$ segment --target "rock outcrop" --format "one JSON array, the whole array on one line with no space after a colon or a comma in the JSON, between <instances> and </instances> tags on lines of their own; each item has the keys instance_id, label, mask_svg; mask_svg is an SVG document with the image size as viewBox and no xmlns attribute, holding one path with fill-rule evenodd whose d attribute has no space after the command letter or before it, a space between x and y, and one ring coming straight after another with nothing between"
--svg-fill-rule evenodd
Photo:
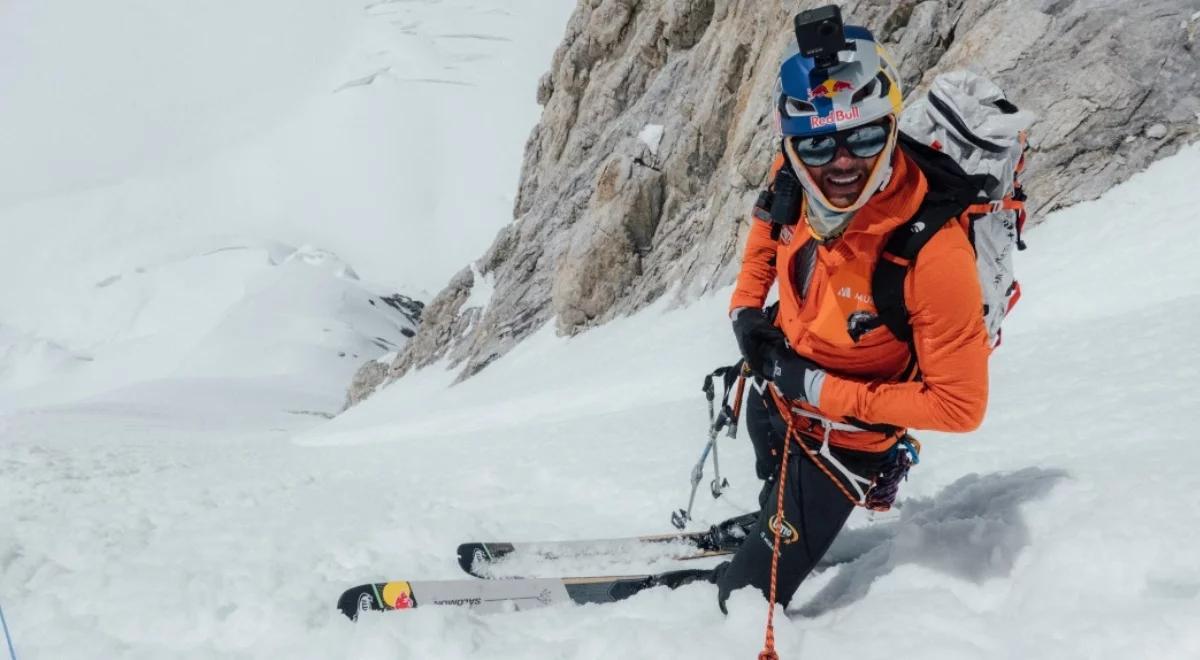
<instances>
[{"instance_id":1,"label":"rock outcrop","mask_svg":"<svg viewBox=\"0 0 1200 660\"><path fill-rule=\"evenodd\" d=\"M428 307L419 333L381 378L391 379L444 358L468 378L547 322L554 321L560 333L576 333L668 295L681 302L734 280L748 210L765 179L776 142L771 115L771 91L780 58L791 40L792 4L755 0L580 0L551 66L536 90L545 113L528 141L513 220L472 268L464 269ZM1026 182L1035 216L1095 196L1200 134L1199 20L1183 0L1146 0L1137 3L1097 0L856 0L842 4L848 22L868 25L893 53L910 94L941 71L967 67L995 78L1017 104L1040 115L1031 135L1032 154Z\"/></svg>"}]
</instances>

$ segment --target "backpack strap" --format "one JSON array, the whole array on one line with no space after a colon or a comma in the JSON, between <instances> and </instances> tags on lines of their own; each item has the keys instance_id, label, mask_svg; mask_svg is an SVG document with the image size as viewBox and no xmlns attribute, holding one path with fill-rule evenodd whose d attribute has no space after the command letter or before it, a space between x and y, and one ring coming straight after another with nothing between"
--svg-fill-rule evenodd
<instances>
[{"instance_id":1,"label":"backpack strap","mask_svg":"<svg viewBox=\"0 0 1200 660\"><path fill-rule=\"evenodd\" d=\"M998 200L993 202L972 204L965 208L964 212L970 215L976 215L981 216L986 215L1004 210L1024 210L1025 206L1023 197L1019 199L1015 196L1010 196L1002 200Z\"/></svg>"},{"instance_id":2,"label":"backpack strap","mask_svg":"<svg viewBox=\"0 0 1200 660\"><path fill-rule=\"evenodd\" d=\"M909 315L904 298L904 283L907 273L920 251L938 231L950 222L957 219L963 210L957 202L928 198L909 221L894 231L888 239L875 268L872 279L872 293L880 322L899 340L912 344L912 330L908 320Z\"/></svg>"},{"instance_id":3,"label":"backpack strap","mask_svg":"<svg viewBox=\"0 0 1200 660\"><path fill-rule=\"evenodd\" d=\"M872 294L879 319L863 326L863 332L883 324L898 339L910 345L911 360L901 380L907 380L918 377L918 363L908 311L904 298L904 283L908 272L921 250L939 230L962 216L978 199L979 184L970 177L948 156L901 133L900 146L922 171L929 184L925 198L912 218L891 233L877 263L872 278Z\"/></svg>"},{"instance_id":4,"label":"backpack strap","mask_svg":"<svg viewBox=\"0 0 1200 660\"><path fill-rule=\"evenodd\" d=\"M753 211L753 216L762 221L770 223L772 227L772 239L778 241L783 227L798 224L803 203L803 191L798 178L781 146L772 166L773 173L772 180L768 187L760 192Z\"/></svg>"}]
</instances>

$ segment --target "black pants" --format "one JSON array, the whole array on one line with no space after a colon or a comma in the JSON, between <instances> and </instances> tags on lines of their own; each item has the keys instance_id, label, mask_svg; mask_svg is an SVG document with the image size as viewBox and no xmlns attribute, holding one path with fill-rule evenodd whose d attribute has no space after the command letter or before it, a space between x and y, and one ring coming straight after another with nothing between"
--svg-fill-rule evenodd
<instances>
[{"instance_id":1,"label":"black pants","mask_svg":"<svg viewBox=\"0 0 1200 660\"><path fill-rule=\"evenodd\" d=\"M781 542L777 579L777 601L786 606L801 583L829 548L855 506L830 478L794 443L790 450L783 503L785 527ZM720 608L725 612L725 602L731 592L746 586L755 586L766 596L769 592L774 539L772 518L777 514L779 465L787 426L768 396L764 397L752 387L746 403L747 428L756 452L756 472L766 481L760 500L762 508L757 524L751 528L749 536L730 561L717 567L714 577L718 587ZM857 474L868 476L878 469L884 455L833 449L840 462Z\"/></svg>"}]
</instances>

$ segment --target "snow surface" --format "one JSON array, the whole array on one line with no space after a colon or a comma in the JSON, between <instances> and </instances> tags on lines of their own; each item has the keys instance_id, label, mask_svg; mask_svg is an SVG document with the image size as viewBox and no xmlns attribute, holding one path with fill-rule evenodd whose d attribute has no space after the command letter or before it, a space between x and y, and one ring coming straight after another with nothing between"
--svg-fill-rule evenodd
<instances>
[{"instance_id":1,"label":"snow surface","mask_svg":"<svg viewBox=\"0 0 1200 660\"><path fill-rule=\"evenodd\" d=\"M413 325L382 299L397 292L425 300L487 247L498 228L508 222L525 138L537 118L536 79L546 68L572 3L448 0L353 3L313 0L300 13L281 0L252 3L117 0L93 7L66 0L0 4L0 86L7 90L0 125L17 128L0 132L0 280L0 406L61 403L167 377L298 378L321 402L315 408L327 416L341 408L345 387L359 363L402 347Z\"/></svg>"},{"instance_id":2,"label":"snow surface","mask_svg":"<svg viewBox=\"0 0 1200 660\"><path fill-rule=\"evenodd\" d=\"M362 361L403 346L416 326L412 319L383 300L390 292L360 281L351 269L333 254L307 246L299 248L278 244L216 238L209 247L163 256L156 262L137 262L42 302L42 309L30 309L28 318L12 311L0 328L0 408L72 401L126 387L145 386L148 393L164 386L163 380L194 379L295 379L288 389L307 389L322 400L315 408L330 417L340 409L343 397L337 386L347 384ZM30 334L17 329L36 325L40 334ZM39 290L36 283L23 295Z\"/></svg>"},{"instance_id":3,"label":"snow surface","mask_svg":"<svg viewBox=\"0 0 1200 660\"><path fill-rule=\"evenodd\" d=\"M321 246L352 262L362 277L426 301L489 245L498 229L511 220L524 144L537 119L536 80L546 70L574 3L567 0L363 0L308 0L301 12L289 0L211 0L200 5L184 0L81 2L74 0L41 0L29 3L0 3L0 127L0 222L6 237L0 248L0 279L27 277L35 265L7 253L34 245L45 249L36 268L48 293L60 284L46 276L88 267L111 251L126 251L131 234L146 251L161 252L165 243L191 244L215 233ZM8 316L11 292L5 292L0 318Z\"/></svg>"},{"instance_id":4,"label":"snow surface","mask_svg":"<svg viewBox=\"0 0 1200 660\"><path fill-rule=\"evenodd\" d=\"M387 0L369 5L313 0L299 13L281 0L209 2L202 13L182 1L42 2L0 4L0 125L20 127L0 134L0 367L0 598L19 659L130 658L752 658L761 647L766 602L752 591L735 594L730 616L719 614L712 585L653 590L621 603L485 616L447 607L346 621L332 606L343 589L371 580L460 578L454 547L468 539L551 540L667 532L670 511L686 504L688 474L704 443L707 412L699 387L703 373L734 358L724 292L681 309L654 308L567 340L548 327L468 382L450 387L455 372L435 367L413 374L335 420L353 369L400 348L411 325L382 295L434 290L483 250L509 216L523 142L537 115L533 91L574 3L531 0ZM1200 481L1192 418L1200 408L1200 358L1190 331L1200 325L1200 272L1194 257L1200 147L1192 146L1094 202L1061 211L1031 233L1018 263L1024 294L993 360L989 419L970 436L923 434L923 459L903 488L899 515L853 518L834 550L855 560L809 578L776 628L781 657L1004 658L1200 658ZM722 466L733 487L721 500L697 499L697 527L753 508L757 489L744 434L721 444ZM579 573L641 571L637 564L581 560L563 568Z\"/></svg>"},{"instance_id":5,"label":"snow surface","mask_svg":"<svg viewBox=\"0 0 1200 660\"><path fill-rule=\"evenodd\" d=\"M311 413L304 378L294 378L296 392L218 373L172 379L63 405L9 409L1 419L5 449L0 465L0 593L21 658L468 658L753 657L760 647L766 603L749 590L734 595L730 616L719 614L712 585L652 590L623 603L482 616L449 607L347 620L332 608L340 590L368 580L458 578L454 547L464 539L561 539L666 531L669 511L685 503L688 471L704 442L705 405L698 386L703 372L734 357L723 293L680 310L655 308L567 340L545 330L468 382L449 388L452 373L434 367L405 378L333 422ZM1188 218L1200 199L1190 180L1200 163L1200 148L1189 147L1098 200L1061 211L1031 233L1019 265L1025 293L994 359L989 416L982 430L964 437L925 433L923 459L902 491L899 517L851 520L861 558L810 578L777 628L780 657L1063 658L1191 658L1200 655L1199 513L1193 416L1200 407L1200 360L1189 331L1200 322L1200 272L1190 254L1196 242ZM722 444L722 463L734 488L720 500L698 499L699 524L751 509L756 489L745 437ZM241 348L248 334L230 330L220 343Z\"/></svg>"}]
</instances>

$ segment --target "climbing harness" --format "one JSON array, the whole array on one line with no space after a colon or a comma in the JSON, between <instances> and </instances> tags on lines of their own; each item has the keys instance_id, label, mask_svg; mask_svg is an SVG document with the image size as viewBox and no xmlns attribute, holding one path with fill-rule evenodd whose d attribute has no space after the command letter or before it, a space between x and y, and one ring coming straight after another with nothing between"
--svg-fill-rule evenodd
<instances>
[{"instance_id":1,"label":"climbing harness","mask_svg":"<svg viewBox=\"0 0 1200 660\"><path fill-rule=\"evenodd\" d=\"M788 419L788 434L785 439L785 447L793 438L803 448L805 453L813 462L853 504L874 511L888 511L894 503L899 487L899 482L907 478L908 469L919 461L920 442L905 432L885 457L879 471L873 478L868 478L851 471L831 452L830 439L831 431L864 432L871 430L854 425L830 420L820 415L789 404L774 386L768 386L777 409ZM816 421L823 429L821 445L814 450L804 439L804 435L796 428L796 418L807 418ZM842 474L842 480L833 474L833 469Z\"/></svg>"}]
</instances>

